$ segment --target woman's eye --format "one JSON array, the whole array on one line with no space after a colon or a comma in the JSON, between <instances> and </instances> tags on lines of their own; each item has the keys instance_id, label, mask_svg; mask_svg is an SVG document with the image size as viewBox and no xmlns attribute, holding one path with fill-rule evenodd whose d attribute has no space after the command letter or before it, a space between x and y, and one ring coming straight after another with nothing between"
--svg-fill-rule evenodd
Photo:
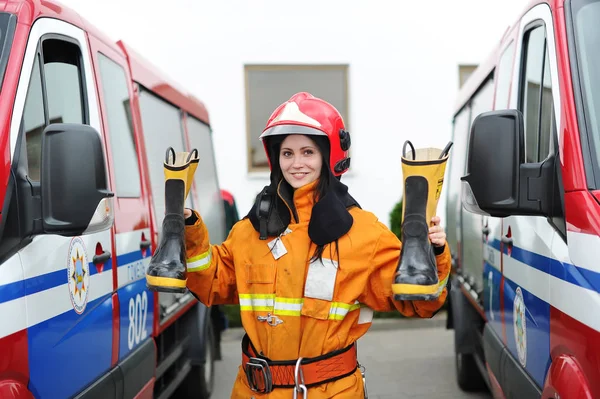
<instances>
[{"instance_id":1,"label":"woman's eye","mask_svg":"<svg viewBox=\"0 0 600 399\"><path fill-rule=\"evenodd\" d=\"M291 154L291 152L287 151L286 151L281 154L285 157L289 157Z\"/></svg>"},{"instance_id":2,"label":"woman's eye","mask_svg":"<svg viewBox=\"0 0 600 399\"><path fill-rule=\"evenodd\" d=\"M314 153L313 150L306 150L305 153L305 155L312 155Z\"/></svg>"}]
</instances>

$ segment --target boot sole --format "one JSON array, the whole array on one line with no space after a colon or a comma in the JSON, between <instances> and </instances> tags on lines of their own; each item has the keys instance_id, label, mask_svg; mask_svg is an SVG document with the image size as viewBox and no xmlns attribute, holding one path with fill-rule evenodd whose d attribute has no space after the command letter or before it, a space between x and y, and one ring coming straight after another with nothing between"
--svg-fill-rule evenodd
<instances>
[{"instance_id":1,"label":"boot sole","mask_svg":"<svg viewBox=\"0 0 600 399\"><path fill-rule=\"evenodd\" d=\"M394 296L394 300L398 301L409 300L422 300L426 301L433 300L437 299L441 293L438 292L439 286L438 284L425 286L424 285L404 284L392 284L392 289Z\"/></svg>"},{"instance_id":2,"label":"boot sole","mask_svg":"<svg viewBox=\"0 0 600 399\"><path fill-rule=\"evenodd\" d=\"M418 295L435 295L439 288L439 284L429 285L405 284L392 284L392 292L396 295L406 295L411 296Z\"/></svg>"},{"instance_id":3,"label":"boot sole","mask_svg":"<svg viewBox=\"0 0 600 399\"><path fill-rule=\"evenodd\" d=\"M429 295L415 294L395 294L393 298L396 301L431 301L436 300L439 296L440 295L436 293L436 294Z\"/></svg>"},{"instance_id":4,"label":"boot sole","mask_svg":"<svg viewBox=\"0 0 600 399\"><path fill-rule=\"evenodd\" d=\"M187 280L175 279L177 278L160 277L147 275L146 278L148 288L153 291L160 292L185 293L187 289Z\"/></svg>"}]
</instances>

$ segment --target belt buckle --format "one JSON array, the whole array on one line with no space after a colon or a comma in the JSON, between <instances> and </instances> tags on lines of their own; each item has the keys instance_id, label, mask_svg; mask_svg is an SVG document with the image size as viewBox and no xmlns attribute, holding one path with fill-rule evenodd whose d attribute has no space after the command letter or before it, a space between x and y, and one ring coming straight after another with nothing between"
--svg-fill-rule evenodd
<instances>
[{"instance_id":1,"label":"belt buckle","mask_svg":"<svg viewBox=\"0 0 600 399\"><path fill-rule=\"evenodd\" d=\"M270 393L273 389L273 382L270 368L266 360L258 358L251 357L246 364L246 369L245 371L248 383L252 391L260 393ZM263 383L261 388L260 382L261 378Z\"/></svg>"}]
</instances>

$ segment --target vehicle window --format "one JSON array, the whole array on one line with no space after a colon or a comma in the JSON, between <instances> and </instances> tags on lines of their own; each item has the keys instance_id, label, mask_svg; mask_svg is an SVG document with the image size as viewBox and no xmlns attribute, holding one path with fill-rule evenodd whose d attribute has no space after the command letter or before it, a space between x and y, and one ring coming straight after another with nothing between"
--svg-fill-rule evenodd
<instances>
[{"instance_id":1,"label":"vehicle window","mask_svg":"<svg viewBox=\"0 0 600 399\"><path fill-rule=\"evenodd\" d=\"M198 149L200 161L197 169L200 173L195 174L194 179L199 198L196 207L200 213L209 231L212 244L218 244L225 240L224 219L224 211L221 199L214 154L211 134L209 126L188 114L187 119L188 133L191 147Z\"/></svg>"},{"instance_id":2,"label":"vehicle window","mask_svg":"<svg viewBox=\"0 0 600 399\"><path fill-rule=\"evenodd\" d=\"M27 151L28 169L28 175L31 180L40 181L41 143L41 134L46 124L45 120L44 105L40 67L40 59L38 55L35 60L30 80L24 108L23 121Z\"/></svg>"},{"instance_id":3,"label":"vehicle window","mask_svg":"<svg viewBox=\"0 0 600 399\"><path fill-rule=\"evenodd\" d=\"M543 160L552 152L553 142L552 138L556 131L555 123L554 102L553 98L548 49L546 44L545 49L544 66L542 84L542 96L540 115L540 140L538 162Z\"/></svg>"},{"instance_id":4,"label":"vehicle window","mask_svg":"<svg viewBox=\"0 0 600 399\"><path fill-rule=\"evenodd\" d=\"M488 79L481 87L473 97L471 104L471 123L479 115L484 112L492 110L493 101L494 97L494 79Z\"/></svg>"},{"instance_id":5,"label":"vehicle window","mask_svg":"<svg viewBox=\"0 0 600 399\"><path fill-rule=\"evenodd\" d=\"M524 69L521 82L521 95L520 108L523 113L525 133L525 156L526 162L538 162L546 158L548 154L548 147L549 140L547 136L540 140L540 118L542 115L542 94L551 99L551 90L543 86L545 51L546 42L545 39L545 30L544 26L539 26L527 32L524 38ZM552 110L545 107L545 114ZM549 134L547 131L543 134Z\"/></svg>"},{"instance_id":6,"label":"vehicle window","mask_svg":"<svg viewBox=\"0 0 600 399\"><path fill-rule=\"evenodd\" d=\"M457 235L458 227L460 223L462 206L461 201L461 178L464 174L466 156L453 156L454 153L465 154L467 145L470 113L470 107L467 105L455 116L453 124L453 146L446 171L447 192L447 224L450 228L447 229L447 238L450 248L453 253L459 253L458 242L460 242Z\"/></svg>"},{"instance_id":7,"label":"vehicle window","mask_svg":"<svg viewBox=\"0 0 600 399\"><path fill-rule=\"evenodd\" d=\"M514 42L511 43L504 51L499 62L497 73L497 85L495 97L495 109L505 109L508 107L508 103L510 91L512 71L515 48Z\"/></svg>"},{"instance_id":8,"label":"vehicle window","mask_svg":"<svg viewBox=\"0 0 600 399\"><path fill-rule=\"evenodd\" d=\"M102 84L104 107L108 124L108 129L116 183L116 196L121 197L137 197L141 196L140 175L138 161L132 126L130 100L125 71L121 66L102 54L98 54L99 66Z\"/></svg>"},{"instance_id":9,"label":"vehicle window","mask_svg":"<svg viewBox=\"0 0 600 399\"><path fill-rule=\"evenodd\" d=\"M574 82L573 88L577 97L581 97L581 105L577 105L580 117L578 122L581 133L587 134L587 138L581 137L589 143L591 153L588 155L586 145L582 147L588 181L588 187L596 189L600 187L600 54L598 50L600 43L600 0L573 0L564 4L566 8L571 8L571 20L573 32L567 31L573 43L571 47L576 51L576 57L570 57L573 62L570 67L578 74L573 76Z\"/></svg>"},{"instance_id":10,"label":"vehicle window","mask_svg":"<svg viewBox=\"0 0 600 399\"><path fill-rule=\"evenodd\" d=\"M165 155L168 147L172 147L177 152L184 151L188 148L184 144L180 110L176 107L148 91L143 89L140 92L140 107L146 151L148 162L152 195L159 234L162 230L162 222L165 211L165 186L164 167ZM188 195L185 206L193 209L190 195Z\"/></svg>"},{"instance_id":11,"label":"vehicle window","mask_svg":"<svg viewBox=\"0 0 600 399\"><path fill-rule=\"evenodd\" d=\"M44 79L47 98L50 123L85 123L82 96L83 89L81 67L81 54L78 45L55 39L49 39L43 41Z\"/></svg>"},{"instance_id":12,"label":"vehicle window","mask_svg":"<svg viewBox=\"0 0 600 399\"><path fill-rule=\"evenodd\" d=\"M40 180L41 148L41 133L51 123L87 123L86 110L84 99L84 88L82 82L81 52L78 46L72 43L57 39L47 39L42 42L41 50L37 57L33 68L25 104L23 121L26 139L28 162L28 177L35 182ZM40 69L40 60L43 65Z\"/></svg>"}]
</instances>

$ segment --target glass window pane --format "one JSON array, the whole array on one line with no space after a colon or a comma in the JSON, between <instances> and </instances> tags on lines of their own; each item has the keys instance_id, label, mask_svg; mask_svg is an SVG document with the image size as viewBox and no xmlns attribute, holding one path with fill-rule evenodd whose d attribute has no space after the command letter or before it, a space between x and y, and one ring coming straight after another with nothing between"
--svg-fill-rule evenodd
<instances>
[{"instance_id":1,"label":"glass window pane","mask_svg":"<svg viewBox=\"0 0 600 399\"><path fill-rule=\"evenodd\" d=\"M552 84L550 70L548 49L546 46L545 54L542 97L540 127L540 137L538 163L543 160L550 154L552 139L552 135L556 134L555 129L555 118L553 102Z\"/></svg>"},{"instance_id":2,"label":"glass window pane","mask_svg":"<svg viewBox=\"0 0 600 399\"><path fill-rule=\"evenodd\" d=\"M521 89L521 109L523 113L524 120L526 152L525 156L526 162L537 162L539 154L538 150L540 105L541 83L542 78L545 40L545 33L543 25L528 31L525 37L525 67Z\"/></svg>"},{"instance_id":3,"label":"glass window pane","mask_svg":"<svg viewBox=\"0 0 600 399\"><path fill-rule=\"evenodd\" d=\"M515 48L514 42L510 42L512 43L506 48L501 57L498 68L497 77L497 85L495 99L495 109L506 109L508 105L513 64Z\"/></svg>"},{"instance_id":4,"label":"glass window pane","mask_svg":"<svg viewBox=\"0 0 600 399\"><path fill-rule=\"evenodd\" d=\"M49 123L85 123L82 96L82 92L83 88L81 79L80 62L81 57L79 47L74 44L68 42L52 39L43 41L44 75L49 115Z\"/></svg>"},{"instance_id":5,"label":"glass window pane","mask_svg":"<svg viewBox=\"0 0 600 399\"><path fill-rule=\"evenodd\" d=\"M184 145L180 110L162 99L145 90L140 91L140 106L144 136L154 208L159 234L162 230L162 223L165 211L165 184L164 167L165 155L168 147L172 147L177 152L186 151L186 146ZM191 196L187 196L186 207L192 208Z\"/></svg>"},{"instance_id":6,"label":"glass window pane","mask_svg":"<svg viewBox=\"0 0 600 399\"><path fill-rule=\"evenodd\" d=\"M189 138L191 147L198 149L200 161L194 179L198 196L198 203L194 205L201 215L209 231L211 243L218 244L225 240L224 219L224 210L219 188L217 172L213 150L212 138L209 127L192 116L188 115L187 120Z\"/></svg>"},{"instance_id":7,"label":"glass window pane","mask_svg":"<svg viewBox=\"0 0 600 399\"><path fill-rule=\"evenodd\" d=\"M40 181L41 153L41 134L45 127L45 119L41 75L39 63L39 56L36 57L30 80L24 109L23 120L27 151L28 169L28 175L31 180L36 181Z\"/></svg>"},{"instance_id":8,"label":"glass window pane","mask_svg":"<svg viewBox=\"0 0 600 399\"><path fill-rule=\"evenodd\" d=\"M102 54L98 54L104 102L104 109L106 113L116 184L116 196L121 197L139 197L141 193L138 159L131 120L131 111L129 94L125 72L122 67Z\"/></svg>"},{"instance_id":9,"label":"glass window pane","mask_svg":"<svg viewBox=\"0 0 600 399\"><path fill-rule=\"evenodd\" d=\"M262 132L268 119L274 110L282 103L298 92L305 91L325 100L338 109L345 121L347 130L351 131L348 120L347 66L246 66L247 78L247 109L250 164L252 168L268 168L268 161L262 144L258 138Z\"/></svg>"}]
</instances>

